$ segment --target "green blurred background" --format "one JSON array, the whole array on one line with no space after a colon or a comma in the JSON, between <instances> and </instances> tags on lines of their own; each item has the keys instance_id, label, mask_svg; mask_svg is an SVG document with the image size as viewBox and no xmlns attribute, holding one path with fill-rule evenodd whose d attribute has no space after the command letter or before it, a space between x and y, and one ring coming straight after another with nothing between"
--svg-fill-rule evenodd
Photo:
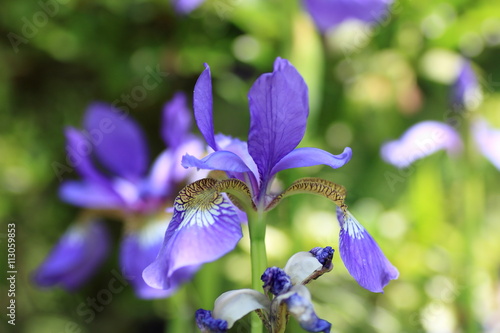
<instances>
[{"instance_id":1,"label":"green blurred background","mask_svg":"<svg viewBox=\"0 0 500 333\"><path fill-rule=\"evenodd\" d=\"M311 111L304 146L316 146L338 155L346 145L353 148L353 159L340 170L318 167L289 170L278 175L283 187L300 177L319 176L343 185L348 189L347 205L375 238L401 275L387 286L384 294L373 294L359 287L347 272L336 253L334 270L309 286L319 316L333 323L333 332L500 332L500 172L478 152L470 138L469 121L481 115L500 128L500 3L492 1L397 1L383 22L373 29L353 24L321 37L299 1L273 0L209 0L184 18L175 14L168 0L57 1L51 16L39 14L49 1L33 2L8 0L2 3L0 55L0 221L1 266L2 332L195 332L193 313L199 307L211 309L216 296L225 291L250 286L249 248L247 239L223 259L206 266L171 299L150 301L137 299L129 286L115 296L88 324L76 308L105 287L118 269L117 248L89 284L74 294L59 289L41 290L34 287L29 278L80 210L60 201L57 194L59 183L53 163L65 163L63 126L80 126L85 107L94 99L114 103L139 85L152 68L168 74L129 111L146 131L153 156L163 149L158 130L162 106L178 89L190 94L205 61L212 67L216 131L246 139L249 118L246 94L253 81L262 73L271 71L276 56L288 58L305 78L309 86ZM383 162L378 154L382 142L399 137L411 124L427 119L446 121L450 119L449 92L461 54L470 57L481 82L484 97L481 106L453 117L465 143L465 152L453 159L441 151L401 171ZM270 265L283 266L291 254L318 246L338 246L338 227L332 203L318 197L305 195L289 198L269 215L268 256ZM6 325L6 237L8 223L16 223L17 264L16 327ZM119 242L121 225L109 220L116 246ZM231 331L246 332L249 324L243 320ZM288 332L301 331L293 319ZM13 39L11 32L24 39Z\"/></svg>"}]
</instances>

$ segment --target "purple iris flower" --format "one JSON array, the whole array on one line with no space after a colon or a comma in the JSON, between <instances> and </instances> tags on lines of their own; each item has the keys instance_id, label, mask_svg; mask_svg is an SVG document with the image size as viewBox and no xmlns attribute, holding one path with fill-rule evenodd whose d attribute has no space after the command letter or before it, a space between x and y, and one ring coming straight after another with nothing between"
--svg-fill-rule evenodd
<instances>
[{"instance_id":1,"label":"purple iris flower","mask_svg":"<svg viewBox=\"0 0 500 333\"><path fill-rule=\"evenodd\" d=\"M320 31L325 32L339 25L346 20L353 19L359 20L370 24L374 24L385 19L384 17L393 1L391 0L304 0L304 5Z\"/></svg>"},{"instance_id":2,"label":"purple iris flower","mask_svg":"<svg viewBox=\"0 0 500 333\"><path fill-rule=\"evenodd\" d=\"M350 160L352 152L347 146L341 155L333 155L318 148L296 148L304 136L309 109L307 87L302 77L286 59L277 58L274 64L274 71L260 76L249 91L250 127L247 143L236 139L222 147L218 143L214 134L212 103L212 90L210 69L208 65L199 78L194 88L194 109L196 122L207 143L215 152L200 160L188 154L183 157L182 163L183 167L196 167L202 169L226 171L231 177L239 179L248 184L256 206L261 208L273 197L269 192L269 187L275 175L281 170L325 164L333 168L339 168Z\"/></svg>"},{"instance_id":3,"label":"purple iris flower","mask_svg":"<svg viewBox=\"0 0 500 333\"><path fill-rule=\"evenodd\" d=\"M456 154L462 150L462 142L458 133L453 127L447 124L436 121L424 121L414 125L407 130L399 139L388 142L382 145L381 150L381 156L387 162L399 168L404 168L410 165L417 160L432 154L437 151L441 150L445 150L452 155Z\"/></svg>"},{"instance_id":4,"label":"purple iris flower","mask_svg":"<svg viewBox=\"0 0 500 333\"><path fill-rule=\"evenodd\" d=\"M201 154L204 150L202 142L189 132L191 121L185 95L179 93L164 107L161 134L168 148L162 152L154 162L148 172L148 152L144 135L138 125L125 114L105 103L92 103L86 111L83 131L71 127L66 129L68 158L82 179L64 181L60 188L61 199L74 205L88 209L85 216L92 216L83 221L83 225L71 228L64 236L35 274L35 280L39 285L48 286L60 285L69 289L75 289L82 285L95 270L106 254L109 246L103 225L92 222L94 215L121 219L125 224L125 233L120 249L120 262L123 274L130 282L138 296L142 298L167 297L186 277L174 282L169 290L160 290L149 287L142 279L142 272L147 265L153 261L160 249L166 227L165 219L171 214L165 213L165 208L172 204L173 196L183 182L190 182L195 179L193 174L180 166L181 157L187 150Z\"/></svg>"},{"instance_id":5,"label":"purple iris flower","mask_svg":"<svg viewBox=\"0 0 500 333\"><path fill-rule=\"evenodd\" d=\"M451 105L454 110L459 111L466 109L471 109L479 105L482 100L482 95L479 83L477 77L472 68L470 61L464 59L462 60L458 76L452 87L451 94Z\"/></svg>"},{"instance_id":6,"label":"purple iris flower","mask_svg":"<svg viewBox=\"0 0 500 333\"><path fill-rule=\"evenodd\" d=\"M201 180L185 188L176 199L173 218L168 227L162 249L157 258L142 274L148 284L157 288L169 288L176 275L185 270L192 270L204 263L214 261L232 250L242 236L240 222L237 211L222 191L231 194L240 193L243 201L252 209L264 211L273 207L285 194L278 195L270 192L270 185L278 172L286 169L324 164L334 168L339 168L349 161L352 153L350 148L346 148L341 155L333 155L318 148L296 148L302 139L305 131L309 108L307 87L302 77L287 60L277 58L274 64L274 71L260 76L249 91L250 128L247 142L214 134L212 103L212 89L210 69L208 65L199 77L194 90L194 109L196 122L207 143L215 151L202 159L186 154L181 161L184 167L223 171L230 179L223 182L210 178ZM300 181L296 186L296 191L321 188L307 181Z\"/></svg>"},{"instance_id":7,"label":"purple iris flower","mask_svg":"<svg viewBox=\"0 0 500 333\"><path fill-rule=\"evenodd\" d=\"M494 128L483 119L479 119L474 122L472 126L472 134L477 147L482 154L498 169L500 170L500 130Z\"/></svg>"}]
</instances>

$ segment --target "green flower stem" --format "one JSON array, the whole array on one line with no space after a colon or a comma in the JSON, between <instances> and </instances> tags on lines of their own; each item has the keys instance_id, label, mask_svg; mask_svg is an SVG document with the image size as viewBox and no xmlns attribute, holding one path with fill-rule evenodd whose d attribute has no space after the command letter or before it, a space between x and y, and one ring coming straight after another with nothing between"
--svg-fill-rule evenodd
<instances>
[{"instance_id":1,"label":"green flower stem","mask_svg":"<svg viewBox=\"0 0 500 333\"><path fill-rule=\"evenodd\" d=\"M248 214L248 222L250 238L251 248L252 283L252 288L255 290L262 290L262 285L261 276L267 267L267 258L265 244L265 235L266 229L265 218L265 214L262 210L256 211L258 212ZM262 333L263 328L263 324L258 315L252 314L251 328L251 333Z\"/></svg>"}]
</instances>

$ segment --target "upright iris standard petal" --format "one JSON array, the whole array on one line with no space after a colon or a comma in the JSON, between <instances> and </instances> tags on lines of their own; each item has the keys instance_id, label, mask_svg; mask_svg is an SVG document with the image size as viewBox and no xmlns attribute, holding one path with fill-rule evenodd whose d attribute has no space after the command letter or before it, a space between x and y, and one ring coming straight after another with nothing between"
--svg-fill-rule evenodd
<instances>
[{"instance_id":1,"label":"upright iris standard petal","mask_svg":"<svg viewBox=\"0 0 500 333\"><path fill-rule=\"evenodd\" d=\"M248 150L258 167L262 180L267 181L272 169L282 158L293 150L302 139L306 128L306 123L309 111L307 86L301 76L293 66L285 59L277 58L274 64L274 72L261 75L256 81L250 90L248 95L251 118L248 139Z\"/></svg>"},{"instance_id":2,"label":"upright iris standard petal","mask_svg":"<svg viewBox=\"0 0 500 333\"><path fill-rule=\"evenodd\" d=\"M143 132L133 120L126 114L120 114L120 111L105 103L95 102L89 106L85 115L84 124L86 132L92 140L95 152L101 163L112 172L121 177L136 181L146 170L148 162L148 153Z\"/></svg>"},{"instance_id":3,"label":"upright iris standard petal","mask_svg":"<svg viewBox=\"0 0 500 333\"><path fill-rule=\"evenodd\" d=\"M163 220L162 222L153 221L138 231L128 233L123 239L120 250L120 262L122 271L126 279L130 281L138 297L145 299L162 298L169 296L176 291L176 288L171 288L168 290L164 290L153 288L146 284L142 277L142 272L156 257L163 243L163 235L166 230L166 225Z\"/></svg>"},{"instance_id":4,"label":"upright iris standard petal","mask_svg":"<svg viewBox=\"0 0 500 333\"><path fill-rule=\"evenodd\" d=\"M455 129L447 124L435 121L423 121L409 128L399 139L385 143L381 148L381 156L387 162L399 168L407 167L415 161L443 149L451 154L455 154L461 151L462 147L462 143L459 135Z\"/></svg>"},{"instance_id":5,"label":"upright iris standard petal","mask_svg":"<svg viewBox=\"0 0 500 333\"><path fill-rule=\"evenodd\" d=\"M191 126L191 116L187 104L187 99L185 94L181 92L177 92L169 102L165 104L163 112L162 126L161 131L162 137L167 146L171 149L175 149L185 142L190 134L189 130Z\"/></svg>"},{"instance_id":6,"label":"upright iris standard petal","mask_svg":"<svg viewBox=\"0 0 500 333\"><path fill-rule=\"evenodd\" d=\"M372 24L385 20L390 4L394 1L391 0L304 0L304 4L319 30L326 33L329 29L334 28L346 20L353 19L359 20L367 23Z\"/></svg>"},{"instance_id":7,"label":"upright iris standard petal","mask_svg":"<svg viewBox=\"0 0 500 333\"><path fill-rule=\"evenodd\" d=\"M91 157L94 150L93 143L87 138L84 135L81 131L71 127L67 127L65 130L66 142L66 148L67 158L70 163L80 175L82 177L87 180L97 183L107 184L106 178L95 167Z\"/></svg>"},{"instance_id":8,"label":"upright iris standard petal","mask_svg":"<svg viewBox=\"0 0 500 333\"><path fill-rule=\"evenodd\" d=\"M376 242L360 223L348 212L345 214L341 209L337 208L337 214L341 228L340 233L339 248L341 257L345 265L351 276L364 288L373 292L383 292L383 288L388 284L390 280L397 279L399 275L398 271L389 261L385 256Z\"/></svg>"},{"instance_id":9,"label":"upright iris standard petal","mask_svg":"<svg viewBox=\"0 0 500 333\"><path fill-rule=\"evenodd\" d=\"M492 128L483 118L474 122L472 126L472 132L476 145L479 150L496 168L500 170L500 130Z\"/></svg>"},{"instance_id":10,"label":"upright iris standard petal","mask_svg":"<svg viewBox=\"0 0 500 333\"><path fill-rule=\"evenodd\" d=\"M270 175L273 175L280 171L293 168L313 166L322 164L327 165L333 168L339 168L346 164L352 158L352 148L346 147L341 155L333 155L323 150L316 148L298 148L293 150L279 161L273 168Z\"/></svg>"},{"instance_id":11,"label":"upright iris standard petal","mask_svg":"<svg viewBox=\"0 0 500 333\"><path fill-rule=\"evenodd\" d=\"M466 109L472 109L477 106L482 102L482 94L478 80L472 68L470 61L464 59L461 64L458 76L452 87L451 94L451 100L452 108L458 111Z\"/></svg>"},{"instance_id":12,"label":"upright iris standard petal","mask_svg":"<svg viewBox=\"0 0 500 333\"><path fill-rule=\"evenodd\" d=\"M213 149L218 151L214 135L213 118L213 105L212 88L210 67L205 63L205 70L201 73L195 85L193 96L193 102L195 118L198 127L205 139L207 144Z\"/></svg>"},{"instance_id":13,"label":"upright iris standard petal","mask_svg":"<svg viewBox=\"0 0 500 333\"><path fill-rule=\"evenodd\" d=\"M179 194L175 201L173 217L168 227L162 248L155 261L144 270L143 276L147 284L155 288L164 289L170 288L172 283L172 277L179 272L190 270L203 264L215 260L232 251L242 236L240 221L235 208L231 202L221 194L215 191L214 187L216 180L207 178L188 185Z\"/></svg>"},{"instance_id":14,"label":"upright iris standard petal","mask_svg":"<svg viewBox=\"0 0 500 333\"><path fill-rule=\"evenodd\" d=\"M35 272L33 278L35 283L42 287L51 287L59 285L68 290L76 290L86 282L107 256L109 248L109 237L107 231L101 223L96 221L89 221L83 224L74 225L69 229L64 234L45 260L38 268Z\"/></svg>"}]
</instances>

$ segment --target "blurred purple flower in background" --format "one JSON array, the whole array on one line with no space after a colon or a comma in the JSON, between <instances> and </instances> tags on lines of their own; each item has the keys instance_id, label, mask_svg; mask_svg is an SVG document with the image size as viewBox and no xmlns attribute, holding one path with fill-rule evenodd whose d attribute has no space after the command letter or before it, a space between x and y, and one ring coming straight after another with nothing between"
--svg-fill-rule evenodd
<instances>
[{"instance_id":1,"label":"blurred purple flower in background","mask_svg":"<svg viewBox=\"0 0 500 333\"><path fill-rule=\"evenodd\" d=\"M451 105L453 110L460 111L477 107L482 102L482 94L478 80L472 68L470 61L466 59L462 59L459 71L457 78L452 87L451 92Z\"/></svg>"},{"instance_id":2,"label":"blurred purple flower in background","mask_svg":"<svg viewBox=\"0 0 500 333\"><path fill-rule=\"evenodd\" d=\"M191 121L185 95L178 93L164 107L161 133L167 147L157 158L147 173L149 157L144 134L134 121L125 114L105 103L94 103L89 106L84 117L84 131L70 127L66 129L68 157L72 162L81 179L64 181L60 188L60 199L88 210L78 225L70 228L34 274L34 282L43 287L59 285L71 290L78 288L89 278L106 256L109 246L105 228L101 223L94 221L96 216L119 218L125 223L125 233L120 249L120 263L123 274L132 284L138 297L145 298L166 297L174 291L178 283L168 290L160 290L149 287L142 279L142 270L157 257L170 214L165 213L165 208L170 205L180 185L194 180L193 174L180 166L181 157L186 151L202 154L205 148L202 142L189 132Z\"/></svg>"},{"instance_id":3,"label":"blurred purple flower in background","mask_svg":"<svg viewBox=\"0 0 500 333\"><path fill-rule=\"evenodd\" d=\"M304 6L311 16L316 25L321 32L326 32L331 29L336 27L345 21L352 19L358 20L370 24L375 24L383 20L393 0L304 0Z\"/></svg>"},{"instance_id":4,"label":"blurred purple flower in background","mask_svg":"<svg viewBox=\"0 0 500 333\"><path fill-rule=\"evenodd\" d=\"M417 160L432 154L437 151L444 150L451 154L456 154L462 150L462 143L458 132L451 126L447 124L435 121L424 121L414 125L407 130L399 139L385 143L381 148L381 155L383 160L399 168L405 168Z\"/></svg>"},{"instance_id":5,"label":"blurred purple flower in background","mask_svg":"<svg viewBox=\"0 0 500 333\"><path fill-rule=\"evenodd\" d=\"M499 171L500 169L500 129L495 129L490 125L483 119L479 119L472 124L472 134L476 145L478 149Z\"/></svg>"},{"instance_id":6,"label":"blurred purple flower in background","mask_svg":"<svg viewBox=\"0 0 500 333\"><path fill-rule=\"evenodd\" d=\"M187 14L199 7L206 0L172 0L175 9L177 13L182 14Z\"/></svg>"}]
</instances>

